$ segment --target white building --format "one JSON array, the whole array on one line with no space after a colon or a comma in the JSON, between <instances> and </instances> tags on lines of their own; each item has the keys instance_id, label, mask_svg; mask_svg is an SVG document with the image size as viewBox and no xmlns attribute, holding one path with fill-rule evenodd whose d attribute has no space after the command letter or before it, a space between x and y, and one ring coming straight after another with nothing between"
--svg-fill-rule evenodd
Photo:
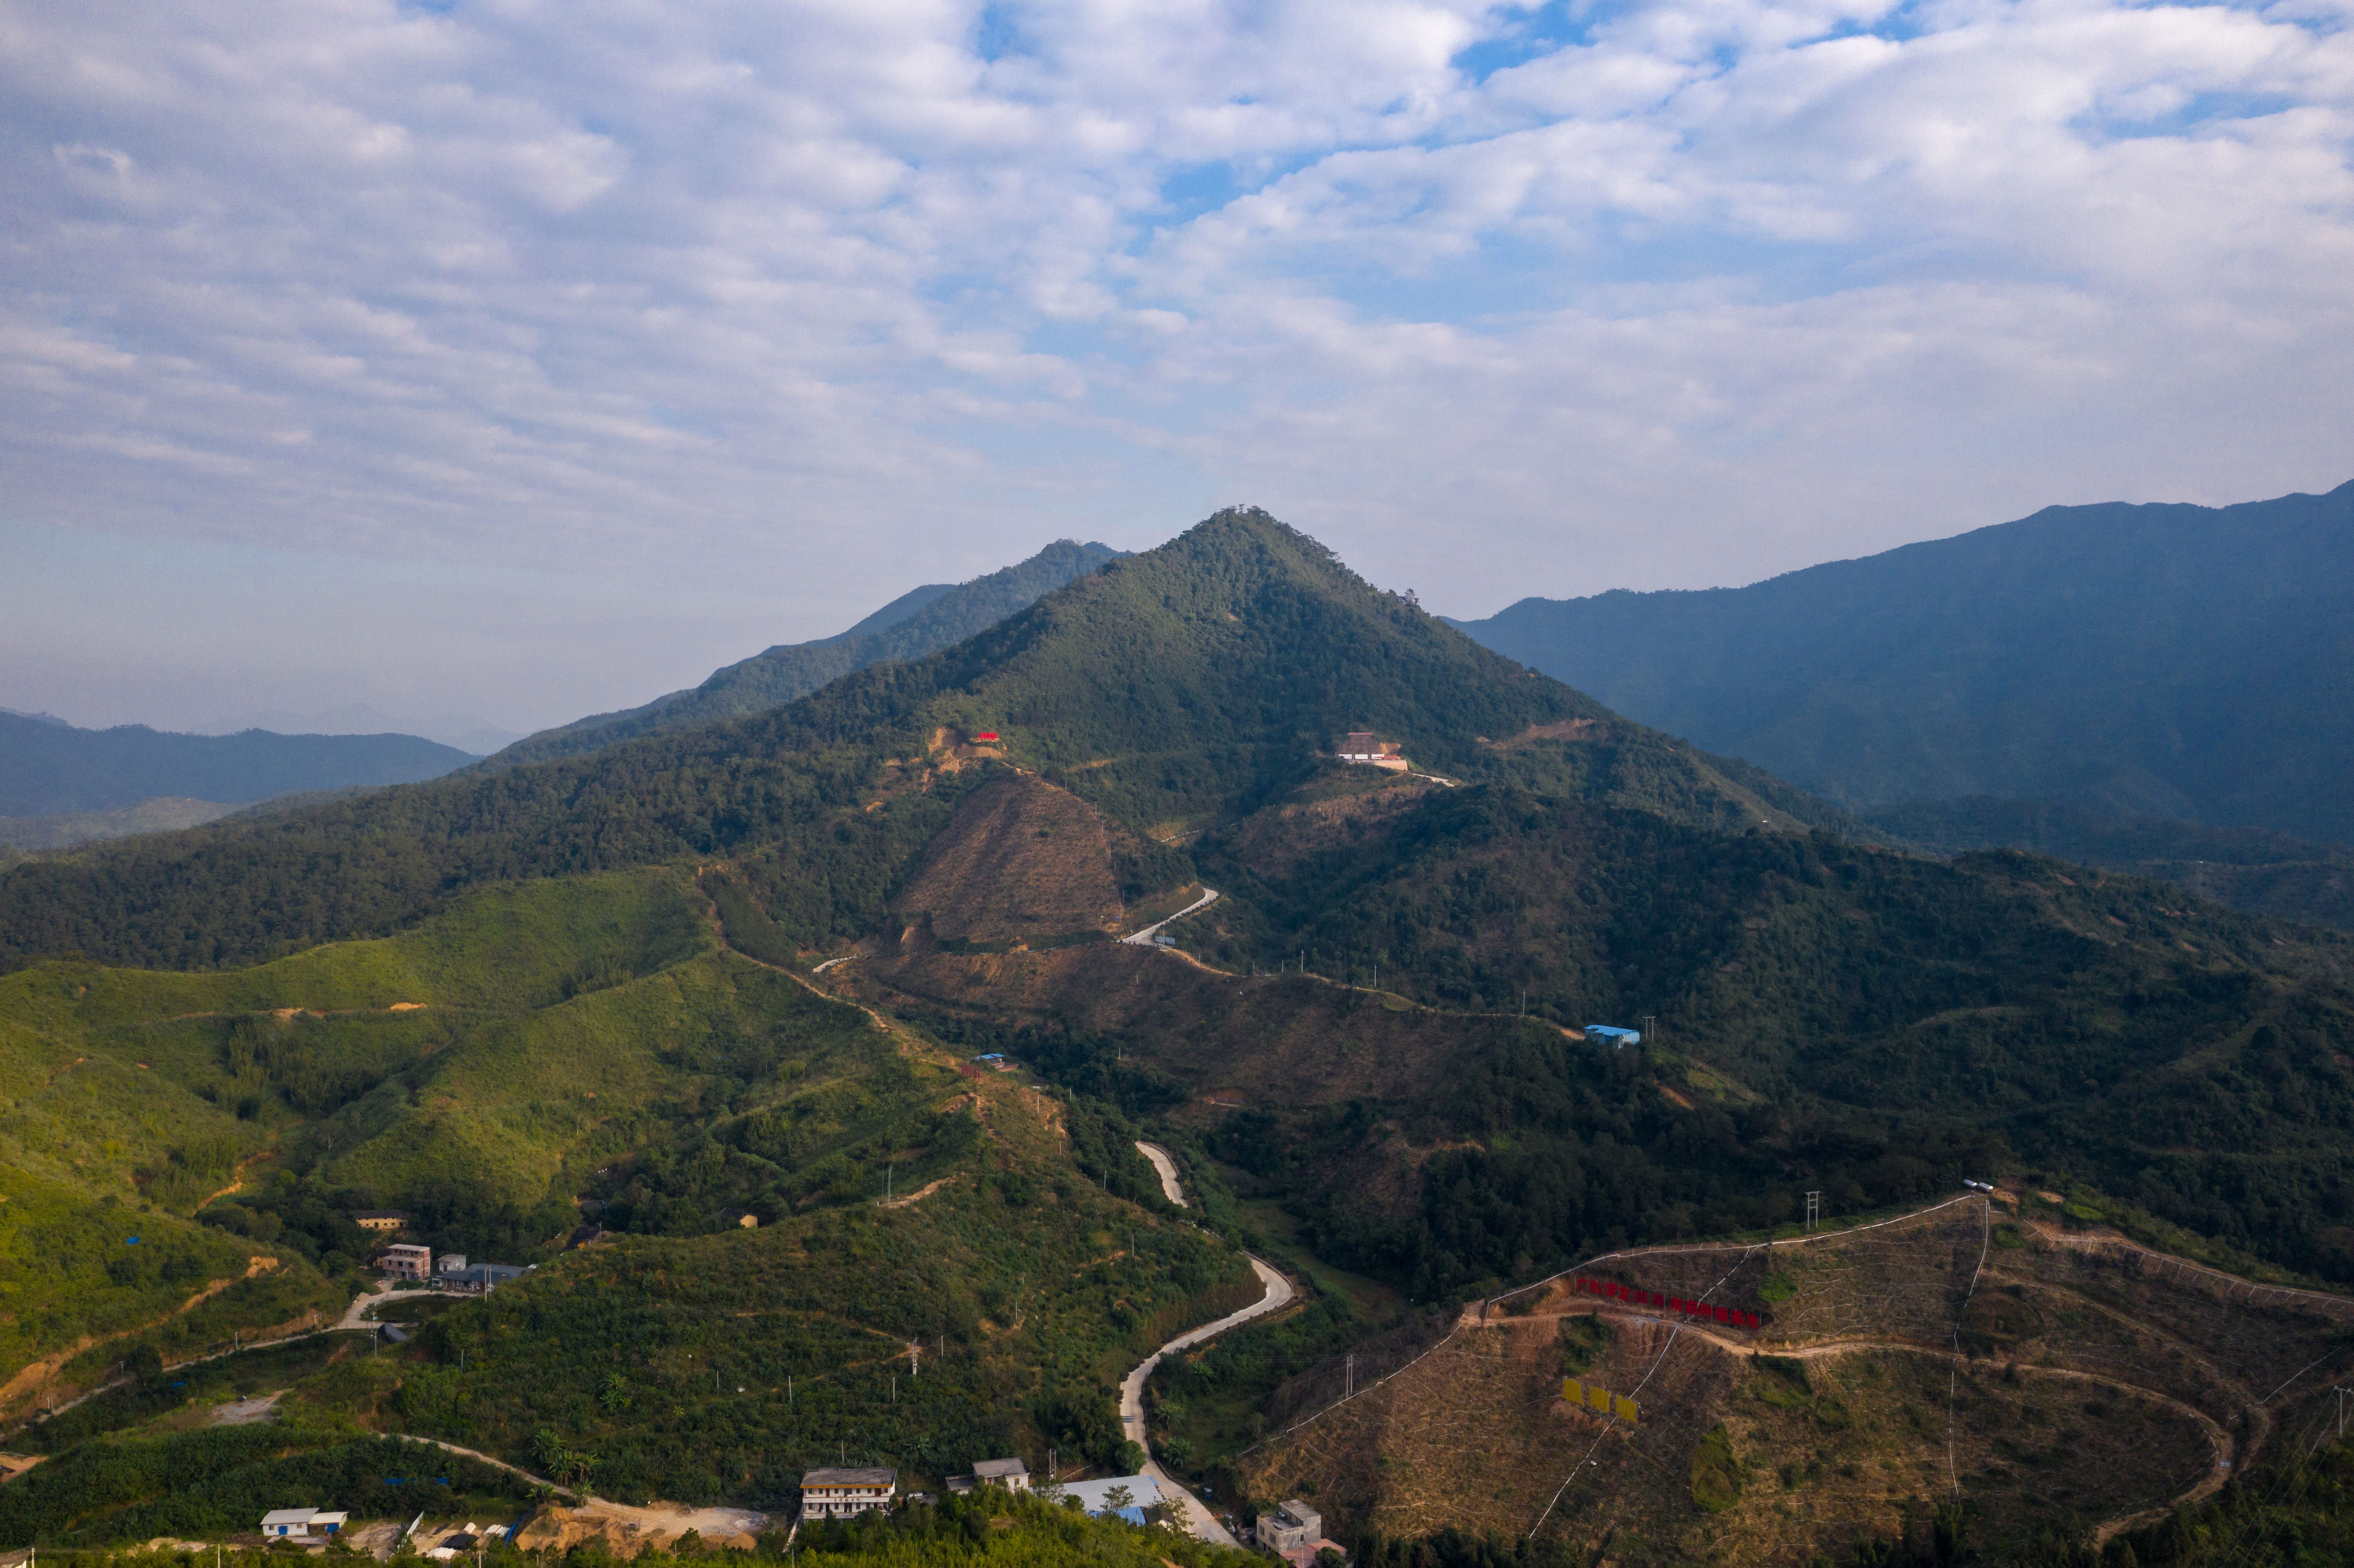
<instances>
[{"instance_id":1,"label":"white building","mask_svg":"<svg viewBox=\"0 0 2354 1568\"><path fill-rule=\"evenodd\" d=\"M1261 1547L1278 1553L1299 1547L1322 1536L1320 1513L1300 1499L1288 1499L1276 1509L1260 1514L1257 1520L1256 1533Z\"/></svg>"},{"instance_id":2,"label":"white building","mask_svg":"<svg viewBox=\"0 0 2354 1568\"><path fill-rule=\"evenodd\" d=\"M1098 1517L1113 1512L1133 1523L1144 1523L1144 1510L1161 1504L1165 1499L1151 1477L1140 1474L1067 1483L1061 1488L1065 1496L1077 1499L1086 1513ZM1114 1510L1108 1494L1118 1489L1125 1489L1129 1501Z\"/></svg>"},{"instance_id":3,"label":"white building","mask_svg":"<svg viewBox=\"0 0 2354 1568\"><path fill-rule=\"evenodd\" d=\"M333 1535L347 1522L348 1514L339 1511L326 1511L306 1507L274 1510L266 1513L261 1520L260 1533L267 1539L307 1540L316 1535Z\"/></svg>"},{"instance_id":4,"label":"white building","mask_svg":"<svg viewBox=\"0 0 2354 1568\"><path fill-rule=\"evenodd\" d=\"M851 1517L875 1508L889 1508L896 1495L896 1471L888 1467L824 1467L805 1472L801 1483L801 1516L803 1520Z\"/></svg>"}]
</instances>

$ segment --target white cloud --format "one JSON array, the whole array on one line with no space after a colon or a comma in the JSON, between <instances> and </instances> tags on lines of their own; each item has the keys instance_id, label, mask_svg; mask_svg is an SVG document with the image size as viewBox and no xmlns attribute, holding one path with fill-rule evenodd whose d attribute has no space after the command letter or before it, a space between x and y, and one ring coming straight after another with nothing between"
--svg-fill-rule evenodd
<instances>
[{"instance_id":1,"label":"white cloud","mask_svg":"<svg viewBox=\"0 0 2354 1568\"><path fill-rule=\"evenodd\" d=\"M1676 0L1571 12L1480 4L1084 0L1023 3L461 0L444 12L377 0L239 0L181 9L0 0L0 464L10 516L88 529L511 566L560 559L625 577L648 560L775 585L778 636L819 634L911 578L978 571L1062 531L1147 544L1224 499L1259 499L1436 602L1485 609L1520 591L1725 581L1994 520L2055 500L2245 497L2343 480L2354 342L2354 41L2344 5L2150 5L2107 0ZM649 694L570 689L546 673L541 702L588 707Z\"/></svg>"}]
</instances>

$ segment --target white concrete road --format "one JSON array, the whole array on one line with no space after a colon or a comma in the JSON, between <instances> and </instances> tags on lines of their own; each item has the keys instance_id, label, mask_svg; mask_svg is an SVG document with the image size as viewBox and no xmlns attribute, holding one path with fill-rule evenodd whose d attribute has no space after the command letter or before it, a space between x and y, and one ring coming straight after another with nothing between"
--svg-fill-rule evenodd
<instances>
[{"instance_id":1,"label":"white concrete road","mask_svg":"<svg viewBox=\"0 0 2354 1568\"><path fill-rule=\"evenodd\" d=\"M1151 945L1153 938L1167 926L1205 907L1216 900L1219 895L1215 890L1204 889L1202 896L1191 905L1169 916L1121 939L1125 945Z\"/></svg>"},{"instance_id":2,"label":"white concrete road","mask_svg":"<svg viewBox=\"0 0 2354 1568\"><path fill-rule=\"evenodd\" d=\"M1161 1146L1139 1140L1134 1146L1156 1170L1165 1197L1171 1203L1181 1208L1187 1206L1172 1156Z\"/></svg>"},{"instance_id":3,"label":"white concrete road","mask_svg":"<svg viewBox=\"0 0 2354 1568\"><path fill-rule=\"evenodd\" d=\"M1149 1454L1142 1472L1152 1478L1166 1498L1182 1510L1190 1531L1202 1540L1237 1549L1241 1545L1199 1499L1173 1480L1150 1456L1141 1401L1143 1387L1158 1362L1166 1356L1208 1340L1234 1327L1278 1309L1291 1300L1294 1293L1284 1277L1260 1259L1250 1257L1252 1267L1266 1287L1261 1300L1241 1310L1179 1336L1159 1349L1128 1375L1121 1387L1120 1412L1124 1435Z\"/></svg>"}]
</instances>

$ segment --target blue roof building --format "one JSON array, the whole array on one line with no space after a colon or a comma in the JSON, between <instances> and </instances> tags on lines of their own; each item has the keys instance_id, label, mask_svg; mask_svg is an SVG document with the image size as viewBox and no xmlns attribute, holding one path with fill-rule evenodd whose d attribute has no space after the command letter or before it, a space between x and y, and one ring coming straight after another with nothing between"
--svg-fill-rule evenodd
<instances>
[{"instance_id":1,"label":"blue roof building","mask_svg":"<svg viewBox=\"0 0 2354 1568\"><path fill-rule=\"evenodd\" d=\"M1587 1024L1583 1031L1590 1041L1611 1044L1616 1049L1640 1044L1641 1036L1638 1031L1606 1025Z\"/></svg>"}]
</instances>

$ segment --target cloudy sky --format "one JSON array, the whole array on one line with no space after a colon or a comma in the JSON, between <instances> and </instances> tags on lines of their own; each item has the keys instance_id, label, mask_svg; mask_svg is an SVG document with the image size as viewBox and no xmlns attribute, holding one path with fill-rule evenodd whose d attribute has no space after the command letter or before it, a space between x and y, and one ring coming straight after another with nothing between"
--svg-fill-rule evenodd
<instances>
[{"instance_id":1,"label":"cloudy sky","mask_svg":"<svg viewBox=\"0 0 2354 1568\"><path fill-rule=\"evenodd\" d=\"M1524 594L1727 583L2013 517L2052 502L2252 499L2354 478L2354 4L2173 5L2088 0L1695 0L1515 6L1419 0L1097 3L228 0L202 5L0 0L0 705L163 725L365 702L406 719L468 713L517 730L643 699L772 642L830 633L912 583L970 577L1065 535L1146 547L1226 502L1256 501L1329 542L1368 576L1456 614L1484 614Z\"/></svg>"}]
</instances>

